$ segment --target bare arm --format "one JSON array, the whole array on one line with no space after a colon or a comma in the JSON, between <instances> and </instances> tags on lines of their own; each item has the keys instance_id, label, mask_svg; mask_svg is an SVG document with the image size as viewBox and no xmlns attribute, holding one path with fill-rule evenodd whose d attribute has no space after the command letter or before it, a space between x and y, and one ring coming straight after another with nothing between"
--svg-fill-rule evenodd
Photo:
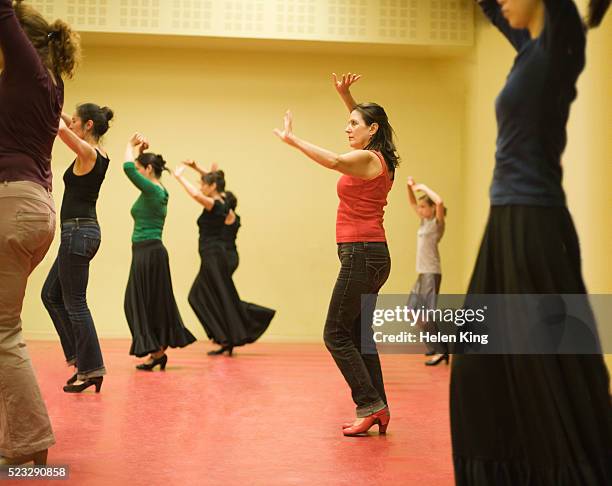
<instances>
[{"instance_id":1,"label":"bare arm","mask_svg":"<svg viewBox=\"0 0 612 486\"><path fill-rule=\"evenodd\" d=\"M77 155L76 164L76 168L80 175L84 175L90 172L96 164L97 154L95 148L88 143L77 136L66 124L62 115L60 119L58 134L59 138L63 141L65 145L73 151Z\"/></svg>"},{"instance_id":2,"label":"bare arm","mask_svg":"<svg viewBox=\"0 0 612 486\"><path fill-rule=\"evenodd\" d=\"M70 125L72 121L72 117L64 112L61 113L61 118L67 126L71 126Z\"/></svg>"},{"instance_id":3,"label":"bare arm","mask_svg":"<svg viewBox=\"0 0 612 486\"><path fill-rule=\"evenodd\" d=\"M126 162L135 162L138 156L144 152L145 150L149 148L149 144L142 134L138 133L135 133L128 142L126 146L124 160Z\"/></svg>"},{"instance_id":4,"label":"bare arm","mask_svg":"<svg viewBox=\"0 0 612 486\"><path fill-rule=\"evenodd\" d=\"M414 192L413 188L415 184L414 178L410 177L409 176L407 183L407 188L409 203L410 205L417 214L417 208L418 204Z\"/></svg>"},{"instance_id":5,"label":"bare arm","mask_svg":"<svg viewBox=\"0 0 612 486\"><path fill-rule=\"evenodd\" d=\"M339 80L336 73L332 73L333 82L336 89L342 100L350 113L351 113L357 104L350 91L350 86L359 80L363 76L356 74L348 73L347 75L343 74Z\"/></svg>"},{"instance_id":6,"label":"bare arm","mask_svg":"<svg viewBox=\"0 0 612 486\"><path fill-rule=\"evenodd\" d=\"M383 170L379 159L373 152L365 150L356 150L343 154L339 154L320 147L299 138L293 134L292 125L292 116L289 111L285 114L284 121L284 130L275 129L274 132L283 142L298 149L311 159L323 167L340 172L343 174L352 176L367 180L377 177Z\"/></svg>"},{"instance_id":7,"label":"bare arm","mask_svg":"<svg viewBox=\"0 0 612 486\"><path fill-rule=\"evenodd\" d=\"M188 194L193 199L209 210L213 208L215 201L215 199L204 195L204 194L193 186L183 175L185 165L180 165L182 166L177 167L173 173L174 176Z\"/></svg>"},{"instance_id":8,"label":"bare arm","mask_svg":"<svg viewBox=\"0 0 612 486\"><path fill-rule=\"evenodd\" d=\"M445 217L445 210L443 201L441 197L434 191L424 184L417 184L414 186L414 190L419 190L423 192L435 203L436 207L436 218L439 223L444 223Z\"/></svg>"},{"instance_id":9,"label":"bare arm","mask_svg":"<svg viewBox=\"0 0 612 486\"><path fill-rule=\"evenodd\" d=\"M227 216L226 217L224 223L226 225L233 225L236 220L236 215L233 210L230 209Z\"/></svg>"},{"instance_id":10,"label":"bare arm","mask_svg":"<svg viewBox=\"0 0 612 486\"><path fill-rule=\"evenodd\" d=\"M206 170L199 165L195 160L189 159L183 162L183 164L194 170L202 176L204 176L211 172L217 171L218 167L216 163L212 164L210 169Z\"/></svg>"}]
</instances>

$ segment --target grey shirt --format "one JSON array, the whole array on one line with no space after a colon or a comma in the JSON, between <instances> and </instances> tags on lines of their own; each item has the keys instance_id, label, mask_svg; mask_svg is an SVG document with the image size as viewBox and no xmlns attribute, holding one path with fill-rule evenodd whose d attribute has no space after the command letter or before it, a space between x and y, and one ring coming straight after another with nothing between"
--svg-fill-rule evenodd
<instances>
[{"instance_id":1,"label":"grey shirt","mask_svg":"<svg viewBox=\"0 0 612 486\"><path fill-rule=\"evenodd\" d=\"M431 219L422 219L421 224L417 233L417 246L416 269L418 274L429 274L427 273L441 274L440 256L438 249L438 244L444 233L445 223L439 223L435 217Z\"/></svg>"}]
</instances>

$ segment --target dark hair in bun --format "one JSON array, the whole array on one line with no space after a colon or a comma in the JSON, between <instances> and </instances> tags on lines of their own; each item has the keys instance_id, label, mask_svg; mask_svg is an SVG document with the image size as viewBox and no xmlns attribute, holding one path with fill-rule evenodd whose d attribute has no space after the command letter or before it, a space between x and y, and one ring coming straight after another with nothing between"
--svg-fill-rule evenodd
<instances>
[{"instance_id":1,"label":"dark hair in bun","mask_svg":"<svg viewBox=\"0 0 612 486\"><path fill-rule=\"evenodd\" d=\"M113 119L114 115L113 111L107 107L100 107L99 105L92 103L84 103L77 106L77 114L84 124L91 120L93 123L92 135L98 140L109 130L109 122Z\"/></svg>"},{"instance_id":2,"label":"dark hair in bun","mask_svg":"<svg viewBox=\"0 0 612 486\"><path fill-rule=\"evenodd\" d=\"M217 191L221 193L225 191L225 185L226 185L224 173L221 169L216 171L210 172L206 174L202 177L202 181L207 184L211 185L216 184Z\"/></svg>"},{"instance_id":3,"label":"dark hair in bun","mask_svg":"<svg viewBox=\"0 0 612 486\"><path fill-rule=\"evenodd\" d=\"M154 173L157 179L161 178L163 171L169 171L166 167L166 162L160 154L148 153L141 153L136 160L145 168L152 165Z\"/></svg>"}]
</instances>

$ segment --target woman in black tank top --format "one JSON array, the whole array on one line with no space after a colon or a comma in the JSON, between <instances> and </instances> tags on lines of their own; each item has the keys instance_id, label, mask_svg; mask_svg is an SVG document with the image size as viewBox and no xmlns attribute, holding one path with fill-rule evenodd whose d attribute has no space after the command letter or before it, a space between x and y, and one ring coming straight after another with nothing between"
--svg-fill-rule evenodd
<instances>
[{"instance_id":1,"label":"woman in black tank top","mask_svg":"<svg viewBox=\"0 0 612 486\"><path fill-rule=\"evenodd\" d=\"M89 264L97 252L101 241L101 235L96 212L96 202L109 165L109 159L100 145L100 139L107 131L114 113L108 108L88 103L78 106L75 115L71 118L63 113L58 135L77 156L64 175L65 190L61 208L61 241L58 255L43 286L42 299L58 333L67 363L76 367L77 371L66 383L65 392L80 392L93 385L99 393L105 371L102 355L92 316L87 304L86 295L89 273Z\"/></svg>"}]
</instances>

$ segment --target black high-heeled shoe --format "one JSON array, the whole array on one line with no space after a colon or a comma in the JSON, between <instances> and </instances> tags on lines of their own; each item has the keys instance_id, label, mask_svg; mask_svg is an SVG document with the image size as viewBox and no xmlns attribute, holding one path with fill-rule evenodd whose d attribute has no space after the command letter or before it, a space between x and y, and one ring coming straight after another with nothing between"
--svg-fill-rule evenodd
<instances>
[{"instance_id":1,"label":"black high-heeled shoe","mask_svg":"<svg viewBox=\"0 0 612 486\"><path fill-rule=\"evenodd\" d=\"M219 348L220 349L209 351L206 355L212 356L221 355L227 352L230 357L232 356L233 352L233 346L223 346Z\"/></svg>"},{"instance_id":2,"label":"black high-heeled shoe","mask_svg":"<svg viewBox=\"0 0 612 486\"><path fill-rule=\"evenodd\" d=\"M435 358L434 358L425 362L426 367L427 366L435 366L439 364L440 362L445 361L447 366L449 363L449 355L447 354L442 354Z\"/></svg>"},{"instance_id":3,"label":"black high-heeled shoe","mask_svg":"<svg viewBox=\"0 0 612 486\"><path fill-rule=\"evenodd\" d=\"M91 386L95 386L95 392L98 393L100 392L103 380L103 376L90 378L80 384L73 384L67 385L63 387L63 391L69 393L79 393L83 391Z\"/></svg>"},{"instance_id":4,"label":"black high-heeled shoe","mask_svg":"<svg viewBox=\"0 0 612 486\"><path fill-rule=\"evenodd\" d=\"M66 381L66 385L70 385L76 382L78 377L78 373L74 373L74 375Z\"/></svg>"},{"instance_id":5,"label":"black high-heeled shoe","mask_svg":"<svg viewBox=\"0 0 612 486\"><path fill-rule=\"evenodd\" d=\"M167 356L165 354L158 358L153 358L153 361L150 363L143 363L136 366L137 369L142 370L148 371L152 371L155 366L160 365L160 371L164 371L168 360Z\"/></svg>"}]
</instances>

